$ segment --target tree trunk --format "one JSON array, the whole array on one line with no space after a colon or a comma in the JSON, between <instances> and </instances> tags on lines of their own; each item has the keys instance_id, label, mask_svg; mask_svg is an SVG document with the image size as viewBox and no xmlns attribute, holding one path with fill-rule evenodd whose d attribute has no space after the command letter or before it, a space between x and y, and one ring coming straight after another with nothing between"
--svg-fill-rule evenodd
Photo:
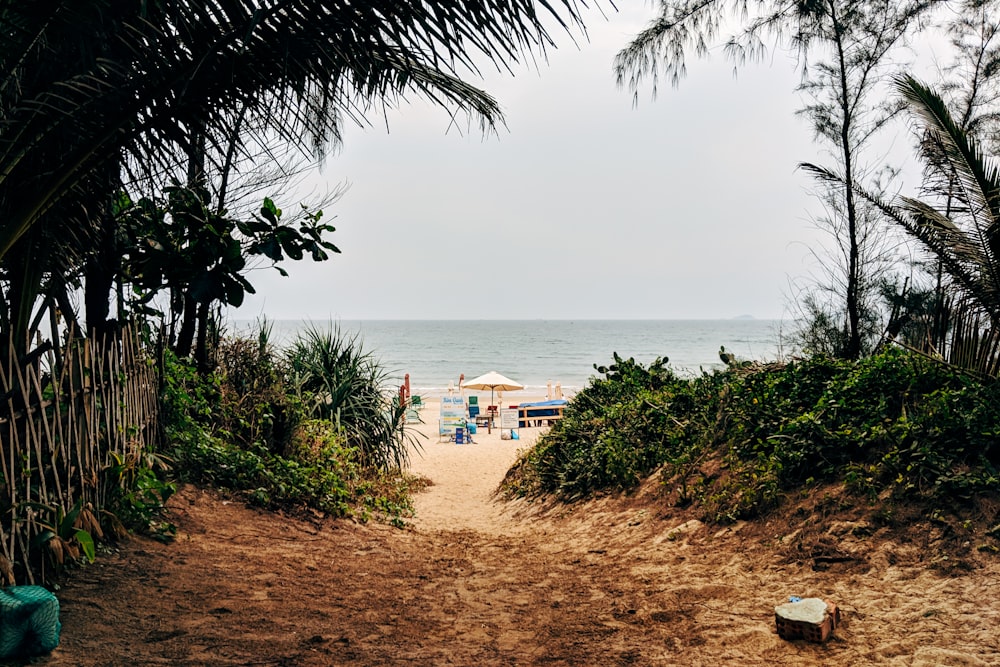
<instances>
[{"instance_id":1,"label":"tree trunk","mask_svg":"<svg viewBox=\"0 0 1000 667\"><path fill-rule=\"evenodd\" d=\"M103 335L113 328L114 322L110 321L110 300L114 290L116 278L121 274L121 256L117 241L117 222L113 213L111 199L117 181L110 169L104 182L107 188L107 197L100 213L99 223L85 267L85 321L89 334Z\"/></svg>"},{"instance_id":2,"label":"tree trunk","mask_svg":"<svg viewBox=\"0 0 1000 667\"><path fill-rule=\"evenodd\" d=\"M177 341L174 350L175 354L181 358L190 356L194 340L196 324L196 303L189 293L185 292L184 297L184 307L182 315L182 323L177 337Z\"/></svg>"},{"instance_id":3,"label":"tree trunk","mask_svg":"<svg viewBox=\"0 0 1000 667\"><path fill-rule=\"evenodd\" d=\"M839 101L842 118L840 138L844 169L846 208L848 231L848 262L846 296L847 324L847 338L843 356L849 360L857 360L861 355L860 304L860 250L858 240L857 208L854 193L853 155L851 141L852 113L843 35L843 30L837 15L835 2L829 4L834 31L835 45L837 52L840 81Z\"/></svg>"},{"instance_id":4,"label":"tree trunk","mask_svg":"<svg viewBox=\"0 0 1000 667\"><path fill-rule=\"evenodd\" d=\"M207 302L198 303L197 318L197 340L195 354L198 369L200 373L204 374L212 371L210 360L210 351L211 345L209 340L208 331L209 312L210 306Z\"/></svg>"}]
</instances>

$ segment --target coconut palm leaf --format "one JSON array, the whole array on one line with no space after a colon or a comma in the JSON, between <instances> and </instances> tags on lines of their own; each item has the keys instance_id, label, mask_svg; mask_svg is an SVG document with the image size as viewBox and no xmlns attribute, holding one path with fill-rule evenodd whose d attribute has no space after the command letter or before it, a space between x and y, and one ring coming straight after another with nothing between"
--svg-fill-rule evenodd
<instances>
[{"instance_id":1,"label":"coconut palm leaf","mask_svg":"<svg viewBox=\"0 0 1000 667\"><path fill-rule=\"evenodd\" d=\"M1000 172L996 163L985 156L974 139L955 122L943 100L928 87L909 75L896 78L895 86L920 122L925 135L921 145L921 156L926 163L937 166L943 178L950 178L956 183L958 206L946 217L937 207L911 198L903 198L902 205L926 236L935 236L950 252L954 262L961 262L970 272L961 281L967 287L971 284L970 277L974 277L979 288L976 295L995 321L1000 321L1000 184Z\"/></svg>"},{"instance_id":2,"label":"coconut palm leaf","mask_svg":"<svg viewBox=\"0 0 1000 667\"><path fill-rule=\"evenodd\" d=\"M525 0L434 0L418 3L374 2L354 3L323 0L225 0L125 3L108 0L68 0L46 3L0 0L0 179L0 260L9 253L33 225L46 224L54 230L80 229L81 256L87 254L88 228L104 209L125 164L132 166L132 177L155 178L176 168L200 141L232 136L238 114L258 137L276 137L317 153L336 139L344 116L361 121L372 111L409 95L423 96L455 113L461 111L488 129L502 118L495 100L460 76L484 61L505 68L511 60L543 52L553 43L545 22L567 27L580 24L575 0L548 3Z\"/></svg>"},{"instance_id":3,"label":"coconut palm leaf","mask_svg":"<svg viewBox=\"0 0 1000 667\"><path fill-rule=\"evenodd\" d=\"M944 270L964 293L967 302L1000 316L1000 307L989 309L987 304L994 303L1000 305L1000 284L991 278L996 273L985 268L990 262L989 254L983 252L978 235L971 235L949 218L940 213L934 206L914 199L902 198L899 204L894 204L856 182L853 186L857 194L877 207L890 221L899 226L925 246L942 264ZM827 168L803 162L800 166L821 180L844 185L843 177Z\"/></svg>"},{"instance_id":4,"label":"coconut palm leaf","mask_svg":"<svg viewBox=\"0 0 1000 667\"><path fill-rule=\"evenodd\" d=\"M921 146L921 156L928 162L934 157L936 164L945 163L959 179L966 204L971 214L977 217L978 222L1000 219L1000 171L997 164L983 154L976 140L954 120L943 99L928 87L909 75L903 75L895 78L895 87L908 104L927 135Z\"/></svg>"},{"instance_id":5,"label":"coconut palm leaf","mask_svg":"<svg viewBox=\"0 0 1000 667\"><path fill-rule=\"evenodd\" d=\"M105 0L64 0L48 3L0 0L0 229L0 280L8 278L0 330L23 332L47 274L63 283L80 274L85 261L102 268L109 227L109 203L123 178L146 181L132 187L154 193L197 150L220 162L207 166L220 172L234 152L249 158L257 147L280 141L316 155L339 140L344 117L363 123L369 113L412 94L424 97L453 113L464 112L486 130L502 119L496 101L458 74L476 71L478 61L507 67L510 60L543 52L553 43L543 24L549 17L564 28L580 24L575 0L552 3L523 0L469 0L407 4L386 2L352 3L317 0L227 0L121 3ZM51 264L28 273L1 266L11 252L23 260L35 254L40 237L60 239L59 246L50 249ZM36 225L46 229L31 242L26 235ZM114 266L101 269L105 280Z\"/></svg>"}]
</instances>

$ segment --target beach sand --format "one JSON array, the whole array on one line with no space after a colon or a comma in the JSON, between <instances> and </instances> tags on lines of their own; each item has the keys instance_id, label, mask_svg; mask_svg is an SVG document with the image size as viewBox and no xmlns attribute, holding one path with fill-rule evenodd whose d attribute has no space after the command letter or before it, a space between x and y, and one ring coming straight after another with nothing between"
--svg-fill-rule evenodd
<instances>
[{"instance_id":1,"label":"beach sand","mask_svg":"<svg viewBox=\"0 0 1000 667\"><path fill-rule=\"evenodd\" d=\"M530 448L544 428L537 427L518 429L519 440L503 439L503 430L498 426L490 430L481 426L473 436L473 444L457 446L438 436L438 421L440 413L440 398L429 398L420 412L423 422L414 428L420 435L421 449L410 452L412 473L428 478L432 484L415 498L416 515L413 525L423 530L468 529L493 534L509 532L520 527L522 522L513 519L504 503L494 502L494 493L507 470L513 465L519 452ZM515 400L505 401L505 405L546 400L546 396L518 395ZM488 404L488 394L479 400L484 407ZM512 399L515 394L510 391L506 397Z\"/></svg>"},{"instance_id":2,"label":"beach sand","mask_svg":"<svg viewBox=\"0 0 1000 667\"><path fill-rule=\"evenodd\" d=\"M474 444L457 445L437 439L437 403L430 399L422 410L423 448L413 459L413 470L431 483L415 500L417 515L408 529L265 512L188 485L169 502L179 535L171 545L137 538L75 574L59 594L63 609L63 644L40 664L61 665L471 665L824 665L975 666L1000 664L1000 567L995 556L975 557L941 553L939 527L890 537L884 530L854 522L817 520L822 540L803 543L780 518L725 527L707 525L658 500L655 478L630 496L611 496L574 504L497 500L493 493L520 449L528 447L543 429L521 429L522 440L502 440L498 432L477 431ZM775 631L774 608L792 595L823 598L838 604L844 619L825 644L782 640Z\"/></svg>"}]
</instances>

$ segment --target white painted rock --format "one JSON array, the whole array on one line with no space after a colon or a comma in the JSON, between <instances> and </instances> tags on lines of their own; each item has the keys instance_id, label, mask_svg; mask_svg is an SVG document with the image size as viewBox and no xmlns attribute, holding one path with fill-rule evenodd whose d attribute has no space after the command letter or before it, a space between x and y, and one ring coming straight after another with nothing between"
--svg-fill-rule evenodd
<instances>
[{"instance_id":1,"label":"white painted rock","mask_svg":"<svg viewBox=\"0 0 1000 667\"><path fill-rule=\"evenodd\" d=\"M834 604L818 598L806 598L800 601L786 603L775 607L775 616L776 628L779 635L786 640L801 639L819 643L824 642L831 637L840 620L840 613L838 607Z\"/></svg>"}]
</instances>

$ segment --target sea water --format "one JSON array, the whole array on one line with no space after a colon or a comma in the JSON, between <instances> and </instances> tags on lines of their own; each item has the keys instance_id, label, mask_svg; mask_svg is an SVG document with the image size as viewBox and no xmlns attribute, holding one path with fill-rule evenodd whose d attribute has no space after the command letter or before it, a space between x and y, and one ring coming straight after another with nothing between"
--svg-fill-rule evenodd
<instances>
[{"instance_id":1,"label":"sea water","mask_svg":"<svg viewBox=\"0 0 1000 667\"><path fill-rule=\"evenodd\" d=\"M396 383L409 373L412 393L433 396L445 394L450 386L457 386L462 375L467 381L492 369L524 385L526 392L544 396L547 384L561 383L564 393L571 394L585 386L598 373L593 366L611 366L614 353L646 364L661 356L669 359L670 366L680 374L689 375L724 367L718 354L721 346L741 359L764 361L776 360L789 352L784 341L791 329L790 323L772 320L733 319L729 320L423 320L314 321L272 320L272 341L280 347L288 344L307 327L326 329L337 325L344 334L357 334L364 350L377 357ZM256 323L236 320L229 325L234 332L253 331Z\"/></svg>"}]
</instances>

